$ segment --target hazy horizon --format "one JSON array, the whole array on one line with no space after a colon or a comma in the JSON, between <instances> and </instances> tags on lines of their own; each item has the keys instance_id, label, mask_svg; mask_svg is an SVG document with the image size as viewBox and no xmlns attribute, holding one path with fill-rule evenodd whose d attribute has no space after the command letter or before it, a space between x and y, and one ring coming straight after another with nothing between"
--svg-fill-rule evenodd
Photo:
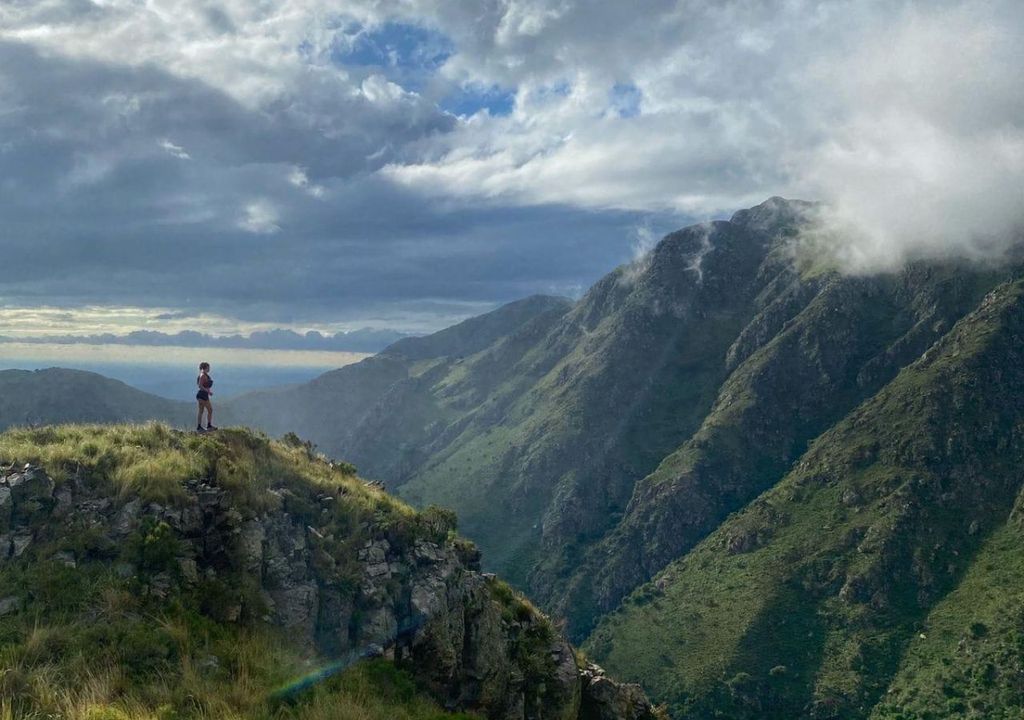
<instances>
[{"instance_id":1,"label":"hazy horizon","mask_svg":"<svg viewBox=\"0 0 1024 720\"><path fill-rule=\"evenodd\" d=\"M217 398L222 399L246 392L308 381L323 373L358 361L370 355L365 353L223 348L199 349L190 347L110 345L0 343L0 369L37 370L56 367L89 371L119 380L138 389L171 399L190 401L194 400L196 368L201 361L211 362L217 383Z\"/></svg>"}]
</instances>

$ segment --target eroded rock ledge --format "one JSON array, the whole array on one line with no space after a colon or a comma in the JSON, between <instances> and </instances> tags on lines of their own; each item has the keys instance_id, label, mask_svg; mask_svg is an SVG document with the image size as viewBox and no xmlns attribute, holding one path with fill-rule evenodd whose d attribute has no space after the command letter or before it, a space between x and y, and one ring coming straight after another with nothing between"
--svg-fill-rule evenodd
<instances>
[{"instance_id":1,"label":"eroded rock ledge","mask_svg":"<svg viewBox=\"0 0 1024 720\"><path fill-rule=\"evenodd\" d=\"M151 502L137 496L113 496L109 489L79 473L58 484L39 467L29 465L0 472L0 563L54 561L73 567L106 562L115 573L138 578L140 591L161 600L183 589L209 593L208 614L225 623L265 622L287 629L291 636L322 657L340 659L385 654L407 667L450 710L471 710L501 720L654 720L655 712L638 686L616 683L598 667L584 662L543 616L496 577L480 572L478 551L465 541L417 536L385 523L378 527L364 523L349 535L337 524L333 505L352 501L341 488L275 485L257 502L240 502L238 495L202 480L190 481L172 503ZM0 591L0 614L15 609L19 600Z\"/></svg>"}]
</instances>

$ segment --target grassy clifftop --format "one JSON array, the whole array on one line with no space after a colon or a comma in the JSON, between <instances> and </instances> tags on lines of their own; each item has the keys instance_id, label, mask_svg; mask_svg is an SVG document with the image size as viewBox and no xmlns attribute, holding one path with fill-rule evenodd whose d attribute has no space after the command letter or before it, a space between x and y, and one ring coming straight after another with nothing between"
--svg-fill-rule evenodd
<instances>
[{"instance_id":1,"label":"grassy clifftop","mask_svg":"<svg viewBox=\"0 0 1024 720\"><path fill-rule=\"evenodd\" d=\"M480 574L477 549L455 536L455 514L433 506L419 513L358 478L352 466L327 460L295 436L279 442L244 429L197 436L153 424L141 426L59 426L0 433L0 720L165 720L191 718L418 719L520 714L532 720L573 720L586 717L652 719L651 708L636 687L621 686L581 666L571 648L527 601L498 579ZM613 714L586 715L597 703Z\"/></svg>"},{"instance_id":2,"label":"grassy clifftop","mask_svg":"<svg viewBox=\"0 0 1024 720\"><path fill-rule=\"evenodd\" d=\"M202 435L174 430L164 424L151 423L140 425L61 425L32 429L13 429L0 434L0 464L27 463L38 465L60 486L78 476L121 495L137 495L147 500L173 504L186 499L188 482L207 478L231 492L238 501L251 506L273 506L280 498L269 491L274 484L296 484L301 487L344 491L352 501L347 507L354 511L379 511L405 518L415 518L416 512L388 494L357 479L354 466L332 462L314 452L313 448L292 435L292 441L276 441L246 429L228 429Z\"/></svg>"},{"instance_id":3,"label":"grassy clifftop","mask_svg":"<svg viewBox=\"0 0 1024 720\"><path fill-rule=\"evenodd\" d=\"M0 718L70 718L86 720L140 720L180 718L338 718L422 720L452 716L418 690L409 674L382 660L354 666L292 702L275 701L274 692L318 669L320 662L308 647L280 629L257 623L222 622L253 587L234 589L207 578L180 590L175 587L193 567L176 563L183 544L163 523L145 522L122 538L108 536L106 527L91 527L68 515L61 533L37 533L19 556L0 561ZM349 528L345 541L354 550L371 527L389 524L399 533L430 535L422 516L359 480L350 466L333 466L299 443L277 443L245 431L228 430L206 437L179 433L157 424L138 426L62 426L0 434L0 463L35 464L53 480L52 504L61 504L65 488L83 482L116 500L138 498L172 507L188 505L190 482L205 480L227 490L240 508L269 509L284 502L271 487L286 484L298 494L339 493L346 498L333 521ZM0 519L0 536L21 519L42 527L47 493L19 505L14 512L39 516Z\"/></svg>"}]
</instances>

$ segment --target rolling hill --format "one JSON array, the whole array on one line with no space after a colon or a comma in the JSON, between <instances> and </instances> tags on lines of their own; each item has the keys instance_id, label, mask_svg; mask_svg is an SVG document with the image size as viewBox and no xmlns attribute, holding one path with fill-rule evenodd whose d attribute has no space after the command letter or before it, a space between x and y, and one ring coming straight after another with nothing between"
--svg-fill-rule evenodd
<instances>
[{"instance_id":1,"label":"rolling hill","mask_svg":"<svg viewBox=\"0 0 1024 720\"><path fill-rule=\"evenodd\" d=\"M194 422L194 411L188 403L175 402L140 391L121 382L89 372L59 368L50 368L43 370L0 370L0 430L8 427L71 422L143 422L149 420L158 420L179 424Z\"/></svg>"}]
</instances>

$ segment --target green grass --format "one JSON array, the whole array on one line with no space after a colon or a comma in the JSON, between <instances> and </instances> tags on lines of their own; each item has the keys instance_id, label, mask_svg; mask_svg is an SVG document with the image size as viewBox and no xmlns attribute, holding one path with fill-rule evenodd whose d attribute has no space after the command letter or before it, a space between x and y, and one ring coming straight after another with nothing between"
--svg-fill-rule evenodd
<instances>
[{"instance_id":1,"label":"green grass","mask_svg":"<svg viewBox=\"0 0 1024 720\"><path fill-rule=\"evenodd\" d=\"M274 692L317 668L316 662L291 645L288 639L267 630L220 627L182 609L151 616L133 602L128 591L107 584L96 603L86 605L97 612L97 623L91 623L81 615L45 625L38 619L22 629L21 643L0 645L0 718L7 720L178 720L192 719L303 720L436 720L474 717L445 712L419 691L411 676L387 660L363 661L318 685L281 701ZM0 629L9 637L12 621L0 621Z\"/></svg>"},{"instance_id":2,"label":"green grass","mask_svg":"<svg viewBox=\"0 0 1024 720\"><path fill-rule=\"evenodd\" d=\"M633 481L654 469L660 459L692 431L711 403L722 372L717 362L742 325L741 313L725 311L685 324L658 316L650 321L662 323L666 333L650 332L658 337L654 355L629 341L638 333L618 312L607 316L558 360L527 353L507 382L495 384L490 376L509 377L508 369L483 373L476 365L489 369L487 352L467 359L434 389L447 401L494 402L503 409L496 425L486 404L478 405L461 431L427 461L398 492L417 505L428 501L453 506L463 520L462 529L482 546L488 565L521 586L531 574L539 569L553 577L568 575L584 550L612 524L625 507ZM564 512L553 503L565 503L582 516L583 533L566 532L542 548L538 522L549 511L556 517ZM602 506L592 506L586 498L594 493L608 498ZM649 384L637 380L649 369L653 379ZM634 298L637 313L646 313L642 301ZM567 518L566 527L574 527L577 518ZM588 487L591 481L605 484L599 489ZM699 335L701 342L686 342Z\"/></svg>"},{"instance_id":3,"label":"green grass","mask_svg":"<svg viewBox=\"0 0 1024 720\"><path fill-rule=\"evenodd\" d=\"M54 426L35 429L12 429L0 435L0 464L29 462L42 465L59 484L78 474L85 474L92 478L108 482L124 493L139 493L156 500L166 501L183 497L182 483L189 479L200 477L206 469L201 451L203 439L178 433L161 424L131 426L77 425Z\"/></svg>"},{"instance_id":4,"label":"green grass","mask_svg":"<svg viewBox=\"0 0 1024 720\"><path fill-rule=\"evenodd\" d=\"M354 467L345 463L336 463L314 453L312 446L296 441L272 441L263 434L246 429L223 429L215 433L202 435L174 430L159 422L136 425L62 425L31 429L12 429L0 434L0 465L31 463L41 465L59 485L78 475L93 484L106 485L123 497L138 496L146 500L171 503L184 499L186 482L202 479L229 491L240 504L257 509L272 507L278 500L268 491L275 486L293 483L305 488L346 492L363 507L380 510L411 518L415 511L378 489L368 487L354 475Z\"/></svg>"},{"instance_id":5,"label":"green grass","mask_svg":"<svg viewBox=\"0 0 1024 720\"><path fill-rule=\"evenodd\" d=\"M1024 533L1015 518L1000 528L986 541L959 585L932 609L901 660L899 668L883 701L871 716L880 720L920 720L948 716L1000 720L1020 717L1024 711L1024 691L1019 680L1024 668Z\"/></svg>"},{"instance_id":6,"label":"green grass","mask_svg":"<svg viewBox=\"0 0 1024 720\"><path fill-rule=\"evenodd\" d=\"M40 562L21 567L7 567L0 571L0 587L23 601L23 609L0 619L0 719L145 720L236 718L290 718L309 720L324 718L423 720L470 716L446 714L419 692L410 676L384 660L355 664L338 677L281 701L276 691L317 669L318 661L271 627L219 624L200 611L203 600L197 593L182 592L167 602L154 601L137 592L133 581L120 578L99 565L75 571L58 563Z\"/></svg>"}]
</instances>

